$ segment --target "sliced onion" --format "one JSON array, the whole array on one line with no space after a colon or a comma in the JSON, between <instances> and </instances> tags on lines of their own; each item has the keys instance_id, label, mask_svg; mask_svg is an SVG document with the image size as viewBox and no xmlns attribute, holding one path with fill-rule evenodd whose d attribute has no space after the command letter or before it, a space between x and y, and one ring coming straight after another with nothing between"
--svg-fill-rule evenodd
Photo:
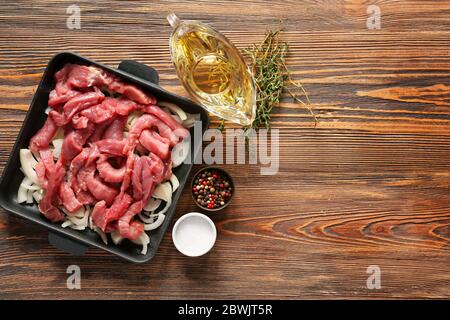
<instances>
[{"instance_id":1,"label":"sliced onion","mask_svg":"<svg viewBox=\"0 0 450 320\"><path fill-rule=\"evenodd\" d=\"M172 192L175 192L179 186L179 181L175 174L172 173L171 177L170 178L170 182L172 186Z\"/></svg>"},{"instance_id":2,"label":"sliced onion","mask_svg":"<svg viewBox=\"0 0 450 320\"><path fill-rule=\"evenodd\" d=\"M93 230L98 233L103 242L107 245L108 243L108 239L106 235L101 229L97 227Z\"/></svg>"},{"instance_id":3,"label":"sliced onion","mask_svg":"<svg viewBox=\"0 0 450 320\"><path fill-rule=\"evenodd\" d=\"M19 203L23 203L27 201L27 189L20 185L18 191L17 198L17 202Z\"/></svg>"},{"instance_id":4,"label":"sliced onion","mask_svg":"<svg viewBox=\"0 0 450 320\"><path fill-rule=\"evenodd\" d=\"M142 212L141 211L138 215L142 222L147 223L145 224L153 223L156 219L154 218L157 218L158 214L155 214L153 213L148 216Z\"/></svg>"},{"instance_id":5,"label":"sliced onion","mask_svg":"<svg viewBox=\"0 0 450 320\"><path fill-rule=\"evenodd\" d=\"M138 118L142 115L142 112L140 111L132 111L128 116L126 125L126 129L129 130L130 130L134 123L137 119Z\"/></svg>"},{"instance_id":6,"label":"sliced onion","mask_svg":"<svg viewBox=\"0 0 450 320\"><path fill-rule=\"evenodd\" d=\"M148 235L144 232L142 232L142 234L136 239L131 241L134 243L143 246L141 253L141 254L145 255L147 252L149 242L150 244L150 239Z\"/></svg>"},{"instance_id":7,"label":"sliced onion","mask_svg":"<svg viewBox=\"0 0 450 320\"><path fill-rule=\"evenodd\" d=\"M63 212L66 215L70 218L71 217L79 218L83 218L84 216L84 209L82 206L80 209L73 213L69 212L64 206L60 206L60 208Z\"/></svg>"},{"instance_id":8,"label":"sliced onion","mask_svg":"<svg viewBox=\"0 0 450 320\"><path fill-rule=\"evenodd\" d=\"M63 228L65 228L72 225L72 222L69 220L67 220L65 221L61 224L62 229Z\"/></svg>"},{"instance_id":9,"label":"sliced onion","mask_svg":"<svg viewBox=\"0 0 450 320\"><path fill-rule=\"evenodd\" d=\"M158 218L152 223L148 224L144 224L144 230L148 231L156 229L161 226L164 221L165 217L165 215L161 213L158 213Z\"/></svg>"},{"instance_id":10,"label":"sliced onion","mask_svg":"<svg viewBox=\"0 0 450 320\"><path fill-rule=\"evenodd\" d=\"M27 190L26 193L27 197L26 202L28 204L32 204L33 202L33 195L32 197L33 191L31 190Z\"/></svg>"},{"instance_id":11,"label":"sliced onion","mask_svg":"<svg viewBox=\"0 0 450 320\"><path fill-rule=\"evenodd\" d=\"M76 216L69 216L68 218L73 224L81 226L87 227L89 223L89 214L84 211L84 208L83 211L83 215L81 218Z\"/></svg>"},{"instance_id":12,"label":"sliced onion","mask_svg":"<svg viewBox=\"0 0 450 320\"><path fill-rule=\"evenodd\" d=\"M35 191L41 189L40 187L34 184L33 183L28 177L24 177L20 185L26 189L26 190L30 190Z\"/></svg>"},{"instance_id":13,"label":"sliced onion","mask_svg":"<svg viewBox=\"0 0 450 320\"><path fill-rule=\"evenodd\" d=\"M71 229L82 231L86 229L86 226L83 226L72 224L69 226Z\"/></svg>"},{"instance_id":14,"label":"sliced onion","mask_svg":"<svg viewBox=\"0 0 450 320\"><path fill-rule=\"evenodd\" d=\"M31 191L38 191L43 189L38 186L34 184L29 185L25 185L21 184L21 186L23 186L26 190Z\"/></svg>"},{"instance_id":15,"label":"sliced onion","mask_svg":"<svg viewBox=\"0 0 450 320\"><path fill-rule=\"evenodd\" d=\"M145 211L153 211L157 209L160 205L161 203L161 199L157 199L150 197L150 198L147 204L144 208Z\"/></svg>"},{"instance_id":16,"label":"sliced onion","mask_svg":"<svg viewBox=\"0 0 450 320\"><path fill-rule=\"evenodd\" d=\"M175 120L176 121L181 124L183 124L183 122L179 116L177 115L171 115Z\"/></svg>"},{"instance_id":17,"label":"sliced onion","mask_svg":"<svg viewBox=\"0 0 450 320\"><path fill-rule=\"evenodd\" d=\"M170 182L165 182L157 185L153 193L152 197L154 198L161 199L167 202L171 201L172 195L172 188Z\"/></svg>"},{"instance_id":18,"label":"sliced onion","mask_svg":"<svg viewBox=\"0 0 450 320\"><path fill-rule=\"evenodd\" d=\"M37 162L32 153L29 149L20 149L20 158L21 166L22 170L26 177L30 180L35 184L39 185L39 183L38 178L34 169L34 168L37 164Z\"/></svg>"},{"instance_id":19,"label":"sliced onion","mask_svg":"<svg viewBox=\"0 0 450 320\"><path fill-rule=\"evenodd\" d=\"M58 159L60 157L62 146L64 139L61 138L57 139L51 140L54 147L53 154L54 158Z\"/></svg>"},{"instance_id":20,"label":"sliced onion","mask_svg":"<svg viewBox=\"0 0 450 320\"><path fill-rule=\"evenodd\" d=\"M37 190L33 192L33 196L34 200L38 203L42 200L43 196L43 190L41 189L39 190Z\"/></svg>"},{"instance_id":21,"label":"sliced onion","mask_svg":"<svg viewBox=\"0 0 450 320\"><path fill-rule=\"evenodd\" d=\"M157 213L160 214L165 214L168 210L172 202L172 199L170 199L166 204L164 208L159 212Z\"/></svg>"},{"instance_id":22,"label":"sliced onion","mask_svg":"<svg viewBox=\"0 0 450 320\"><path fill-rule=\"evenodd\" d=\"M160 102L158 103L160 107L166 107L171 111L179 116L179 118L183 121L187 119L187 115L186 114L180 107L175 104L168 102Z\"/></svg>"},{"instance_id":23,"label":"sliced onion","mask_svg":"<svg viewBox=\"0 0 450 320\"><path fill-rule=\"evenodd\" d=\"M187 128L191 128L195 123L195 121L200 121L201 117L200 118L200 114L187 114L187 119L183 121L183 126Z\"/></svg>"},{"instance_id":24,"label":"sliced onion","mask_svg":"<svg viewBox=\"0 0 450 320\"><path fill-rule=\"evenodd\" d=\"M124 238L120 235L119 231L115 230L116 231L111 232L111 238L113 242L115 245L119 245L122 241Z\"/></svg>"},{"instance_id":25,"label":"sliced onion","mask_svg":"<svg viewBox=\"0 0 450 320\"><path fill-rule=\"evenodd\" d=\"M180 165L184 162L188 155L190 150L190 142L187 140L183 140L177 144L173 147L171 155L172 159L172 163L173 167L176 167Z\"/></svg>"}]
</instances>

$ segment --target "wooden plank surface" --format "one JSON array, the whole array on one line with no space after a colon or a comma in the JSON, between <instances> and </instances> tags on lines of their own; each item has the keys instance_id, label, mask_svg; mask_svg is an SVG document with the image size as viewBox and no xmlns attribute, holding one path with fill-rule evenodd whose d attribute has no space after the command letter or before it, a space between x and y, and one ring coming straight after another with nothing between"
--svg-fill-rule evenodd
<instances>
[{"instance_id":1,"label":"wooden plank surface","mask_svg":"<svg viewBox=\"0 0 450 320\"><path fill-rule=\"evenodd\" d=\"M288 64L309 91L319 123L316 129L307 112L287 99L274 111L273 126L280 129L280 170L276 176L261 176L258 165L227 165L236 182L237 193L232 205L223 212L211 215L218 228L218 239L213 251L204 257L194 259L181 256L174 247L168 231L154 260L144 264L130 264L92 248L85 257L75 257L50 247L45 230L0 211L0 298L132 298L141 299L186 298L450 298L450 32L450 1L129 1L78 1L81 11L81 30L68 30L66 9L73 1L3 1L0 11L0 168L3 169L43 70L52 55L68 49L114 67L123 59L134 59L153 66L159 71L162 87L186 96L171 65L168 44L170 29L164 17L171 9L184 19L199 19L221 30L241 49L262 39L266 28L278 26L278 19L284 19L284 39L290 42L291 48ZM80 265L82 273L82 290L68 290L66 268L72 264ZM375 3L381 10L381 30L367 30L367 7ZM381 289L369 290L366 286L368 265L381 267ZM186 189L177 209L177 216L196 209Z\"/></svg>"}]
</instances>

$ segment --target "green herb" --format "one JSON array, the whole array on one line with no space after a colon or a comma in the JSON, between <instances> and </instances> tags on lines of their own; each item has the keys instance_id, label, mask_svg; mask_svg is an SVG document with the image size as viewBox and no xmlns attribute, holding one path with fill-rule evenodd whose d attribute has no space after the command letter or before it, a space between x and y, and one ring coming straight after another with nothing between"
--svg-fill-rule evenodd
<instances>
[{"instance_id":1,"label":"green herb","mask_svg":"<svg viewBox=\"0 0 450 320\"><path fill-rule=\"evenodd\" d=\"M219 131L223 133L223 132L225 128L225 121L226 120L222 119L217 128Z\"/></svg>"},{"instance_id":2,"label":"green herb","mask_svg":"<svg viewBox=\"0 0 450 320\"><path fill-rule=\"evenodd\" d=\"M307 93L301 83L292 79L291 73L286 65L286 57L289 47L287 42L279 42L279 36L282 29L267 31L265 37L261 44L256 44L244 50L244 54L250 59L252 72L254 76L257 92L257 107L255 121L246 129L263 127L269 129L271 126L271 113L273 108L279 104L284 90L298 103L307 108L313 117L316 125L317 119L312 110L310 101ZM300 94L296 93L300 90ZM304 96L304 100L300 97Z\"/></svg>"}]
</instances>

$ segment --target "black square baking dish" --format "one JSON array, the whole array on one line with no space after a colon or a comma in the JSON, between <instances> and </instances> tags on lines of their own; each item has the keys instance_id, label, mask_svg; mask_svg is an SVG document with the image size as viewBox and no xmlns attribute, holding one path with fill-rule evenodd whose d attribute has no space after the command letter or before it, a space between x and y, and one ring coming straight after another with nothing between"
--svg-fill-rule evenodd
<instances>
[{"instance_id":1,"label":"black square baking dish","mask_svg":"<svg viewBox=\"0 0 450 320\"><path fill-rule=\"evenodd\" d=\"M68 252L79 255L84 253L89 246L100 248L132 262L146 262L154 256L175 212L177 203L192 167L193 161L181 165L173 169L173 173L177 176L180 186L173 195L171 206L166 213L166 217L162 225L149 233L150 241L147 253L142 255L139 247L126 240L121 245L117 246L113 244L105 245L96 232L89 229L82 231L62 228L60 224L53 223L46 219L39 211L37 205L26 205L17 203L17 190L24 176L20 170L19 152L21 148L27 148L31 137L41 128L47 116L45 112L50 92L55 86L54 74L67 63L71 63L96 66L104 69L120 77L127 82L132 83L152 94L158 99L174 103L188 113L199 113L203 132L207 129L209 122L208 114L198 105L186 99L168 92L161 88L158 84L159 77L156 71L150 67L131 60L122 61L116 69L100 64L73 53L64 52L54 56L48 64L30 106L3 173L0 183L0 205L9 212L48 228L50 243ZM201 150L201 141L196 141L191 127L191 154L192 160Z\"/></svg>"}]
</instances>

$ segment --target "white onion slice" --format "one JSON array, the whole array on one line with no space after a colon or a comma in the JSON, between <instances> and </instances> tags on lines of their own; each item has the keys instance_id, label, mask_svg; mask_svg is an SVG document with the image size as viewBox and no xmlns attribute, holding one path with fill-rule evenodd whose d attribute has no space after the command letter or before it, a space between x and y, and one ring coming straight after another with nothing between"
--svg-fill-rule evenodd
<instances>
[{"instance_id":1,"label":"white onion slice","mask_svg":"<svg viewBox=\"0 0 450 320\"><path fill-rule=\"evenodd\" d=\"M161 226L164 221L165 217L165 215L161 213L158 213L158 218L152 223L148 224L144 224L144 230L148 231L156 229Z\"/></svg>"},{"instance_id":2,"label":"white onion slice","mask_svg":"<svg viewBox=\"0 0 450 320\"><path fill-rule=\"evenodd\" d=\"M24 178L19 186L17 196L17 202L20 203L26 202L28 199L28 190L26 186L27 186L30 184L30 180L26 177L24 177Z\"/></svg>"},{"instance_id":3,"label":"white onion slice","mask_svg":"<svg viewBox=\"0 0 450 320\"><path fill-rule=\"evenodd\" d=\"M69 216L68 218L73 224L81 226L87 227L89 222L89 214L84 211L84 208L83 211L83 215L81 218L76 216Z\"/></svg>"},{"instance_id":4,"label":"white onion slice","mask_svg":"<svg viewBox=\"0 0 450 320\"><path fill-rule=\"evenodd\" d=\"M166 107L171 111L179 116L179 118L183 121L187 119L187 115L186 114L180 107L175 104L168 102L160 102L158 103L160 107Z\"/></svg>"},{"instance_id":5,"label":"white onion slice","mask_svg":"<svg viewBox=\"0 0 450 320\"><path fill-rule=\"evenodd\" d=\"M142 114L142 112L140 111L132 111L128 116L126 126L125 128L128 130L130 130L134 123Z\"/></svg>"},{"instance_id":6,"label":"white onion slice","mask_svg":"<svg viewBox=\"0 0 450 320\"><path fill-rule=\"evenodd\" d=\"M166 204L164 208L159 212L157 213L160 214L165 214L169 208L172 202L172 201L171 197L168 202Z\"/></svg>"},{"instance_id":7,"label":"white onion slice","mask_svg":"<svg viewBox=\"0 0 450 320\"><path fill-rule=\"evenodd\" d=\"M41 189L39 190L37 190L33 192L33 196L34 200L38 203L42 200L43 196L43 190Z\"/></svg>"},{"instance_id":8,"label":"white onion slice","mask_svg":"<svg viewBox=\"0 0 450 320\"><path fill-rule=\"evenodd\" d=\"M26 193L27 198L26 201L27 204L32 204L33 202L33 195L32 197L33 191L31 190L27 190Z\"/></svg>"},{"instance_id":9,"label":"white onion slice","mask_svg":"<svg viewBox=\"0 0 450 320\"><path fill-rule=\"evenodd\" d=\"M17 198L17 202L20 203L26 202L27 198L27 191L24 187L20 186L19 186Z\"/></svg>"},{"instance_id":10,"label":"white onion slice","mask_svg":"<svg viewBox=\"0 0 450 320\"><path fill-rule=\"evenodd\" d=\"M113 242L115 245L119 245L122 241L124 238L120 235L119 231L115 230L116 231L111 232L111 238Z\"/></svg>"},{"instance_id":11,"label":"white onion slice","mask_svg":"<svg viewBox=\"0 0 450 320\"><path fill-rule=\"evenodd\" d=\"M144 232L142 232L142 234L136 239L131 241L134 243L143 246L141 253L141 254L145 255L147 252L149 242L150 244L150 239L148 235Z\"/></svg>"},{"instance_id":12,"label":"white onion slice","mask_svg":"<svg viewBox=\"0 0 450 320\"><path fill-rule=\"evenodd\" d=\"M183 126L187 128L190 128L194 126L195 122L196 121L200 121L201 117L200 118L200 114L187 114L187 119L183 121Z\"/></svg>"},{"instance_id":13,"label":"white onion slice","mask_svg":"<svg viewBox=\"0 0 450 320\"><path fill-rule=\"evenodd\" d=\"M180 124L183 124L183 122L179 116L177 115L172 115L172 116L175 120L176 121Z\"/></svg>"},{"instance_id":14,"label":"white onion slice","mask_svg":"<svg viewBox=\"0 0 450 320\"><path fill-rule=\"evenodd\" d=\"M157 185L153 193L152 197L154 198L161 199L167 202L171 201L172 195L172 188L170 182L165 182Z\"/></svg>"},{"instance_id":15,"label":"white onion slice","mask_svg":"<svg viewBox=\"0 0 450 320\"><path fill-rule=\"evenodd\" d=\"M72 229L76 230L81 231L85 230L86 228L85 226L81 226L73 224L72 223L69 227Z\"/></svg>"},{"instance_id":16,"label":"white onion slice","mask_svg":"<svg viewBox=\"0 0 450 320\"><path fill-rule=\"evenodd\" d=\"M97 227L93 230L98 233L103 242L107 245L108 243L108 239L106 235L101 229Z\"/></svg>"},{"instance_id":17,"label":"white onion slice","mask_svg":"<svg viewBox=\"0 0 450 320\"><path fill-rule=\"evenodd\" d=\"M148 216L142 212L141 211L138 215L141 221L147 224L152 223L157 219L154 218L157 218L158 214L155 214L153 213Z\"/></svg>"},{"instance_id":18,"label":"white onion slice","mask_svg":"<svg viewBox=\"0 0 450 320\"><path fill-rule=\"evenodd\" d=\"M54 158L58 159L60 157L62 146L64 139L61 138L57 139L51 140L54 147L53 154Z\"/></svg>"},{"instance_id":19,"label":"white onion slice","mask_svg":"<svg viewBox=\"0 0 450 320\"><path fill-rule=\"evenodd\" d=\"M26 177L30 180L35 184L39 185L38 178L34 169L34 168L37 164L37 162L32 153L29 149L20 149L20 161L22 170Z\"/></svg>"},{"instance_id":20,"label":"white onion slice","mask_svg":"<svg viewBox=\"0 0 450 320\"><path fill-rule=\"evenodd\" d=\"M176 167L180 165L184 162L188 155L190 150L190 142L187 140L183 140L177 144L173 147L171 155L172 159L173 167Z\"/></svg>"},{"instance_id":21,"label":"white onion slice","mask_svg":"<svg viewBox=\"0 0 450 320\"><path fill-rule=\"evenodd\" d=\"M161 199L157 199L150 197L150 198L147 204L144 208L145 211L153 211L157 209L160 205L161 203Z\"/></svg>"},{"instance_id":22,"label":"white onion slice","mask_svg":"<svg viewBox=\"0 0 450 320\"><path fill-rule=\"evenodd\" d=\"M61 224L62 229L63 228L65 228L73 224L72 223L70 220L67 220L65 221Z\"/></svg>"},{"instance_id":23,"label":"white onion slice","mask_svg":"<svg viewBox=\"0 0 450 320\"><path fill-rule=\"evenodd\" d=\"M33 183L29 178L25 176L20 185L21 186L27 190L36 190L41 189L38 187L33 187Z\"/></svg>"},{"instance_id":24,"label":"white onion slice","mask_svg":"<svg viewBox=\"0 0 450 320\"><path fill-rule=\"evenodd\" d=\"M172 173L172 174L170 178L170 182L172 186L172 192L176 192L174 191L177 190L179 186L179 181L175 174Z\"/></svg>"}]
</instances>

